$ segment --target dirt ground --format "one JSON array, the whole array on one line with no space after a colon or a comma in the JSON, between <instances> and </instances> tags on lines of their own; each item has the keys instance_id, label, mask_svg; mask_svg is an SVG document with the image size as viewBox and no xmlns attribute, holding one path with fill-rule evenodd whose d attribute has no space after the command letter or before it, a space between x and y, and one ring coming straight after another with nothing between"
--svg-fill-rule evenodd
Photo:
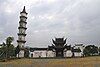
<instances>
[{"instance_id":1,"label":"dirt ground","mask_svg":"<svg viewBox=\"0 0 100 67\"><path fill-rule=\"evenodd\" d=\"M78 58L72 58L58 59L24 59L26 58L22 59L12 60L5 62L0 62L0 67L100 67L100 56L96 56L98 57L92 57Z\"/></svg>"}]
</instances>

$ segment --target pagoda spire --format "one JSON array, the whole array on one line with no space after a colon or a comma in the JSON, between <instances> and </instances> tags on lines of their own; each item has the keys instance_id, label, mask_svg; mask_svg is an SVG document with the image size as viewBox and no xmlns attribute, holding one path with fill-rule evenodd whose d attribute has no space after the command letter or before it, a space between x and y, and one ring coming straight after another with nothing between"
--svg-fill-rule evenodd
<instances>
[{"instance_id":1,"label":"pagoda spire","mask_svg":"<svg viewBox=\"0 0 100 67\"><path fill-rule=\"evenodd\" d=\"M27 14L25 7L25 5L21 13L26 13Z\"/></svg>"}]
</instances>

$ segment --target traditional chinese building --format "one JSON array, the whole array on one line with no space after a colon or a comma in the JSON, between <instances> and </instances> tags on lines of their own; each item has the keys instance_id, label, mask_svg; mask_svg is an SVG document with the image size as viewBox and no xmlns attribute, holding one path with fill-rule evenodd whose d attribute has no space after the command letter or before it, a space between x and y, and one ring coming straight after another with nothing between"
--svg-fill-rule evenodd
<instances>
[{"instance_id":1,"label":"traditional chinese building","mask_svg":"<svg viewBox=\"0 0 100 67\"><path fill-rule=\"evenodd\" d=\"M75 44L75 47L74 45L72 50L74 57L82 57L83 55L84 45L82 44Z\"/></svg>"},{"instance_id":2,"label":"traditional chinese building","mask_svg":"<svg viewBox=\"0 0 100 67\"><path fill-rule=\"evenodd\" d=\"M68 47L65 46L67 46L66 41L66 39L62 38L55 38L55 40L52 39L53 43L51 47L50 45L49 48L51 48L55 50L56 56L57 57L64 57L64 49Z\"/></svg>"},{"instance_id":3,"label":"traditional chinese building","mask_svg":"<svg viewBox=\"0 0 100 67\"><path fill-rule=\"evenodd\" d=\"M70 50L71 52L71 46L67 46L66 41L66 39L62 38L55 38L55 40L52 39L53 43L52 46L48 46L47 48L30 48L30 51L31 55L29 56L34 57L66 57L66 54L63 53L66 53L67 50ZM68 57L72 57L72 53L71 55ZM65 52L65 50L66 50L66 51Z\"/></svg>"}]
</instances>

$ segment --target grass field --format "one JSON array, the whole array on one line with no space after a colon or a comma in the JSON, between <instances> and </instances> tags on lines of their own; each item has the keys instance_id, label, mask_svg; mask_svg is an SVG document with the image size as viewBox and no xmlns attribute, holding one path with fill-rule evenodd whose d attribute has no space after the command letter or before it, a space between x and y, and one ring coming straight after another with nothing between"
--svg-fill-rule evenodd
<instances>
[{"instance_id":1,"label":"grass field","mask_svg":"<svg viewBox=\"0 0 100 67\"><path fill-rule=\"evenodd\" d=\"M95 57L97 56L93 57L89 57L81 58L73 58L59 59L20 59L12 60L5 62L0 62L0 67L100 67L100 57L99 56Z\"/></svg>"}]
</instances>

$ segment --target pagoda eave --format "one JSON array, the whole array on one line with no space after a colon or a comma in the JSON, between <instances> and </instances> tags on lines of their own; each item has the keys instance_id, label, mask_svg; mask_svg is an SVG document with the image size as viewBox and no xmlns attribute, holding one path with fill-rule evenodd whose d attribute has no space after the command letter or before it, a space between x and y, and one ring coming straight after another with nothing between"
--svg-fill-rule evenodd
<instances>
[{"instance_id":1,"label":"pagoda eave","mask_svg":"<svg viewBox=\"0 0 100 67\"><path fill-rule=\"evenodd\" d=\"M28 18L24 16L20 16L20 18L26 18L26 19Z\"/></svg>"},{"instance_id":2,"label":"pagoda eave","mask_svg":"<svg viewBox=\"0 0 100 67\"><path fill-rule=\"evenodd\" d=\"M20 20L19 23L26 23L27 25L27 22L25 21Z\"/></svg>"},{"instance_id":3,"label":"pagoda eave","mask_svg":"<svg viewBox=\"0 0 100 67\"><path fill-rule=\"evenodd\" d=\"M22 33L18 33L18 35L21 35L26 36L26 34Z\"/></svg>"},{"instance_id":4,"label":"pagoda eave","mask_svg":"<svg viewBox=\"0 0 100 67\"><path fill-rule=\"evenodd\" d=\"M23 29L21 28L26 29L28 28L20 26L20 27L17 28L19 29Z\"/></svg>"},{"instance_id":5,"label":"pagoda eave","mask_svg":"<svg viewBox=\"0 0 100 67\"><path fill-rule=\"evenodd\" d=\"M27 41L21 40L17 40L17 42L25 43Z\"/></svg>"}]
</instances>

